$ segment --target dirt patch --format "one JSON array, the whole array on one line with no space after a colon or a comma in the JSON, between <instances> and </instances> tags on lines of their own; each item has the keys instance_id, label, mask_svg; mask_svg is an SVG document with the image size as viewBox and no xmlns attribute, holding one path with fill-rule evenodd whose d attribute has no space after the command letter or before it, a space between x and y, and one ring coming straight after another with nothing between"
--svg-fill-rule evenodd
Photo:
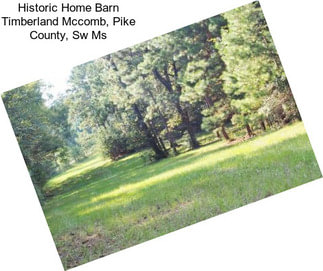
<instances>
[{"instance_id":1,"label":"dirt patch","mask_svg":"<svg viewBox=\"0 0 323 271\"><path fill-rule=\"evenodd\" d=\"M265 198L272 196L274 194L271 192L267 192L265 196Z\"/></svg>"},{"instance_id":2,"label":"dirt patch","mask_svg":"<svg viewBox=\"0 0 323 271\"><path fill-rule=\"evenodd\" d=\"M57 249L60 256L65 269L71 268L87 262L107 255L110 247L113 245L114 241L108 238L100 227L96 227L90 233L83 230L76 230L72 232L62 235L58 238L57 245Z\"/></svg>"},{"instance_id":3,"label":"dirt patch","mask_svg":"<svg viewBox=\"0 0 323 271\"><path fill-rule=\"evenodd\" d=\"M232 139L226 143L228 144L226 145L234 145L248 140L254 137L255 136L250 137L247 135L245 135L245 136L234 139Z\"/></svg>"}]
</instances>

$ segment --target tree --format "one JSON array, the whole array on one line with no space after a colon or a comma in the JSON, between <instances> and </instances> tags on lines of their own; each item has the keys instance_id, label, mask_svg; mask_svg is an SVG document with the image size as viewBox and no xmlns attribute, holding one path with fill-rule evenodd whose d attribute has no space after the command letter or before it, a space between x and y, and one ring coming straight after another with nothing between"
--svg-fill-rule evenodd
<instances>
[{"instance_id":1,"label":"tree","mask_svg":"<svg viewBox=\"0 0 323 271\"><path fill-rule=\"evenodd\" d=\"M157 133L153 123L145 122L145 109L147 105L142 92L143 90L138 81L142 78L137 72L136 67L141 60L141 56L140 52L131 49L127 49L106 57L106 58L110 65L110 72L114 73L116 78L116 89L118 89L118 101L117 103L122 110L129 108L131 108L136 119L137 129L146 137L146 141L155 153L155 158L159 159L167 157L168 153L162 140Z\"/></svg>"},{"instance_id":2,"label":"tree","mask_svg":"<svg viewBox=\"0 0 323 271\"><path fill-rule=\"evenodd\" d=\"M170 33L154 39L142 45L144 53L144 58L142 63L139 66L144 75L153 74L154 78L162 85L168 93L170 98L170 101L174 106L179 116L180 116L182 125L189 135L189 141L191 148L196 148L200 146L196 139L195 132L192 122L193 114L190 114L192 109L189 103L181 101L180 97L182 93L182 87L180 83L180 79L181 73L185 71L186 66L188 62L187 56L183 53L180 40L176 32Z\"/></svg>"},{"instance_id":3,"label":"tree","mask_svg":"<svg viewBox=\"0 0 323 271\"><path fill-rule=\"evenodd\" d=\"M190 55L188 64L182 79L185 86L181 99L196 104L201 103L201 112L203 116L202 127L204 130L211 131L221 127L221 131L225 139L230 139L225 129L225 125L229 122L232 116L232 111L228 102L227 96L223 91L223 82L221 76L225 68L225 65L219 52L214 46L214 42L221 40L221 31L227 27L227 21L222 14L184 28L183 33L183 38L186 42L187 51Z\"/></svg>"},{"instance_id":4,"label":"tree","mask_svg":"<svg viewBox=\"0 0 323 271\"><path fill-rule=\"evenodd\" d=\"M54 173L57 165L56 162L56 157L57 151L62 144L59 133L51 122L51 111L44 105L44 101L42 97L41 90L42 84L39 82L34 82L10 91L3 94L2 97L9 117L25 161L33 182L36 188L38 195L41 200L43 199L41 188L44 181Z\"/></svg>"},{"instance_id":5,"label":"tree","mask_svg":"<svg viewBox=\"0 0 323 271\"><path fill-rule=\"evenodd\" d=\"M226 70L221 77L225 81L224 88L225 93L230 97L232 106L235 112L233 119L234 123L245 127L249 136L254 135L251 126L260 125L261 129L266 129L264 120L274 113L274 108L268 108L267 112L263 108L266 103L266 99L270 96L279 100L280 104L285 104L288 112L297 111L296 106L294 102L281 64L264 17L260 7L259 2L255 2L228 12L223 15L228 20L228 28L222 30L222 39L215 43L216 47L219 51L226 65ZM284 95L285 99L273 94L278 91Z\"/></svg>"}]
</instances>

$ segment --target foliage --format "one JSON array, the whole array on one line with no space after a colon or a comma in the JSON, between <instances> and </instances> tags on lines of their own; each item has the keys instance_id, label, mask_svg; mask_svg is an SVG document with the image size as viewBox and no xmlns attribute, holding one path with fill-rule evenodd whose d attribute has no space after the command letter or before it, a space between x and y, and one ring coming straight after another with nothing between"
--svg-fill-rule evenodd
<instances>
[{"instance_id":1,"label":"foliage","mask_svg":"<svg viewBox=\"0 0 323 271\"><path fill-rule=\"evenodd\" d=\"M233 124L246 127L249 135L251 135L251 126L256 127L260 124L261 128L265 130L265 120L268 120L267 124L274 122L283 122L287 123L296 118L301 119L295 104L278 55L271 37L263 14L258 1L253 3L228 12L223 15L228 22L228 27L222 30L222 38L216 41L216 45L226 65L226 69L221 78L226 82L223 86L224 91L227 95L231 105L235 114L232 120Z\"/></svg>"},{"instance_id":2,"label":"foliage","mask_svg":"<svg viewBox=\"0 0 323 271\"><path fill-rule=\"evenodd\" d=\"M41 186L42 182L52 175L55 170L55 158L61 146L63 145L57 130L55 130L51 122L51 111L44 106L40 89L41 87L41 82L35 82L16 89L9 92L4 93L2 97L12 124L13 129L19 144L25 161L33 181L37 187L37 191L40 196Z\"/></svg>"}]
</instances>

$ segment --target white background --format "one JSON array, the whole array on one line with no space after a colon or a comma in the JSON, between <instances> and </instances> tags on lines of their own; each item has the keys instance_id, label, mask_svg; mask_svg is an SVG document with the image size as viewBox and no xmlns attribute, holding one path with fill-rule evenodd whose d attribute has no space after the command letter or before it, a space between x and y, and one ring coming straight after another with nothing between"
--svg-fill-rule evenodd
<instances>
[{"instance_id":1,"label":"white background","mask_svg":"<svg viewBox=\"0 0 323 271\"><path fill-rule=\"evenodd\" d=\"M74 270L258 270L323 270L323 217L323 184L321 179L293 189L175 232L76 268ZM109 30L109 39L105 41L74 41L63 43L56 41L31 41L25 28L0 28L0 91L2 92L38 79L59 74L71 66L79 64L217 14L249 2L240 0L213 0L185 1L165 0L161 1L141 0L115 0L109 4L120 3L121 15L135 18L137 22L136 28L117 28ZM51 236L4 108L0 101L0 221L0 270L63 270ZM293 0L260 0L278 51L280 55L321 169L323 164L322 127L322 66L323 60L322 45L322 0L297 1ZM17 16L17 0L1 0L0 5L0 16ZM77 3L90 3L90 0L85 0Z\"/></svg>"}]
</instances>

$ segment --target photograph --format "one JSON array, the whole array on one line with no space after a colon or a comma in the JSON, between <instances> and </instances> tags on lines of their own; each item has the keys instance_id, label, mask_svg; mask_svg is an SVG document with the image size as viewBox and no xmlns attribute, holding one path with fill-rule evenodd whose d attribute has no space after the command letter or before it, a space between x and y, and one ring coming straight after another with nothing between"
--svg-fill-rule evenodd
<instances>
[{"instance_id":1,"label":"photograph","mask_svg":"<svg viewBox=\"0 0 323 271\"><path fill-rule=\"evenodd\" d=\"M130 247L317 179L322 176L284 70L259 2L256 1L80 65L72 68L62 80L39 80L2 93L2 99L34 187L64 268L69 269Z\"/></svg>"}]
</instances>

